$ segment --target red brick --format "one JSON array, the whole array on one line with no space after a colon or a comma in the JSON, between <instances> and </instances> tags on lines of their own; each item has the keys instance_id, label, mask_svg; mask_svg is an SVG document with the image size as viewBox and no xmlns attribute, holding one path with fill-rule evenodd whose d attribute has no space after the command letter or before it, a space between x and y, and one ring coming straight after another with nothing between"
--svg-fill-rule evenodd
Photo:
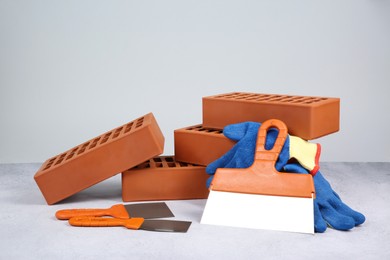
<instances>
[{"instance_id":1,"label":"red brick","mask_svg":"<svg viewBox=\"0 0 390 260\"><path fill-rule=\"evenodd\" d=\"M74 194L106 179L162 153L164 145L164 137L152 113L146 115L103 134L45 161L36 174L34 178L48 204L54 204Z\"/></svg>"},{"instance_id":2,"label":"red brick","mask_svg":"<svg viewBox=\"0 0 390 260\"><path fill-rule=\"evenodd\" d=\"M203 127L221 129L230 124L248 121L263 122L269 119L279 119L286 123L290 134L300 137L306 140L311 140L339 131L339 124L340 98L301 96L251 93L237 92L223 94L207 97L203 97Z\"/></svg>"},{"instance_id":3,"label":"red brick","mask_svg":"<svg viewBox=\"0 0 390 260\"><path fill-rule=\"evenodd\" d=\"M210 177L205 171L205 167L176 161L173 156L159 156L151 159L131 169L127 170L122 173L122 197L125 202L134 201L167 200L200 199L207 199L209 191L206 186L206 180Z\"/></svg>"},{"instance_id":4,"label":"red brick","mask_svg":"<svg viewBox=\"0 0 390 260\"><path fill-rule=\"evenodd\" d=\"M206 166L223 155L233 147L235 143L223 135L222 130L220 130L209 128L204 128L201 124L180 129L174 130L174 142L175 156L177 161L185 162L200 165Z\"/></svg>"}]
</instances>

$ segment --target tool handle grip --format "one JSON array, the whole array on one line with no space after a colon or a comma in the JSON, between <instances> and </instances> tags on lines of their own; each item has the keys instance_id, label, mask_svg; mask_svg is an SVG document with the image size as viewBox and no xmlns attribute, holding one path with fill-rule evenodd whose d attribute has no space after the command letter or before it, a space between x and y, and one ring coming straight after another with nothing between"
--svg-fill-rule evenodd
<instances>
[{"instance_id":1,"label":"tool handle grip","mask_svg":"<svg viewBox=\"0 0 390 260\"><path fill-rule=\"evenodd\" d=\"M255 161L263 161L276 162L284 144L286 140L288 132L287 127L284 122L277 119L271 119L264 122L259 129L258 134L256 146ZM272 127L276 128L279 132L277 137L271 150L267 150L265 148L267 132Z\"/></svg>"},{"instance_id":2,"label":"tool handle grip","mask_svg":"<svg viewBox=\"0 0 390 260\"><path fill-rule=\"evenodd\" d=\"M105 227L124 226L129 229L139 229L144 221L144 219L142 218L121 219L115 218L90 217L89 217L73 217L69 219L69 224L73 226L84 227Z\"/></svg>"},{"instance_id":3,"label":"tool handle grip","mask_svg":"<svg viewBox=\"0 0 390 260\"><path fill-rule=\"evenodd\" d=\"M65 210L61 210L57 211L55 215L57 219L62 220L67 220L73 217L90 216L105 216L109 215L107 211L107 209L63 209Z\"/></svg>"},{"instance_id":4,"label":"tool handle grip","mask_svg":"<svg viewBox=\"0 0 390 260\"><path fill-rule=\"evenodd\" d=\"M121 204L116 204L118 205L114 205L110 208L104 209L66 209L57 211L55 215L57 219L62 220L67 220L73 217L82 216L93 216L97 217L106 216L111 216L116 218L127 219L130 217L127 212L126 208Z\"/></svg>"}]
</instances>

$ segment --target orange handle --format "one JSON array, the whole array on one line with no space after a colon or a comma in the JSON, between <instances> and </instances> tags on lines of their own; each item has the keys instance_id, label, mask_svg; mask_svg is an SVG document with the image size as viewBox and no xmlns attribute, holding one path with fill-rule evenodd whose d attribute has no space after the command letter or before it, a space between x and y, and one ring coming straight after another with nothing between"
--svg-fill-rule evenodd
<instances>
[{"instance_id":1,"label":"orange handle","mask_svg":"<svg viewBox=\"0 0 390 260\"><path fill-rule=\"evenodd\" d=\"M286 140L288 132L287 127L284 122L276 119L271 119L264 122L261 126L258 132L257 143L256 142L255 163L263 163L267 161L274 165L277 160L279 155ZM268 130L273 127L279 129L278 135L274 143L274 146L269 150L265 149L266 138Z\"/></svg>"},{"instance_id":2,"label":"orange handle","mask_svg":"<svg viewBox=\"0 0 390 260\"><path fill-rule=\"evenodd\" d=\"M116 204L118 205L113 205L112 207L105 209L69 209L61 210L57 211L55 215L57 219L62 220L67 220L73 217L84 216L95 216L93 217L109 216L116 217L114 218L126 219L130 218L129 214L127 212L126 208L121 204Z\"/></svg>"},{"instance_id":3,"label":"orange handle","mask_svg":"<svg viewBox=\"0 0 390 260\"><path fill-rule=\"evenodd\" d=\"M136 230L140 228L144 221L144 218L139 218L123 219L113 218L91 217L73 217L69 219L69 224L73 226L84 227L107 227L120 226L124 226L129 229L133 229Z\"/></svg>"}]
</instances>

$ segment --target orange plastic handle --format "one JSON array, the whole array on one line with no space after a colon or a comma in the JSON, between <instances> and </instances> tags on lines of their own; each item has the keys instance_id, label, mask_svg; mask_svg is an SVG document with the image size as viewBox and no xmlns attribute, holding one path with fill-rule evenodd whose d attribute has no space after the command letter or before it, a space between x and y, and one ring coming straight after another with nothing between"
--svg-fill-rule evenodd
<instances>
[{"instance_id":1,"label":"orange plastic handle","mask_svg":"<svg viewBox=\"0 0 390 260\"><path fill-rule=\"evenodd\" d=\"M258 133L256 146L255 159L254 164L259 163L263 164L269 162L273 167L277 160L284 144L286 140L288 133L287 127L284 122L276 119L271 119L264 122L259 129ZM268 130L273 127L279 130L278 135L271 150L267 150L265 148L266 138Z\"/></svg>"},{"instance_id":2,"label":"orange plastic handle","mask_svg":"<svg viewBox=\"0 0 390 260\"><path fill-rule=\"evenodd\" d=\"M116 204L109 208L105 209L69 209L61 210L57 211L55 215L57 219L62 220L67 220L73 217L84 216L95 216L93 217L109 216L116 217L114 218L126 219L130 218L130 217L126 209L123 204Z\"/></svg>"},{"instance_id":3,"label":"orange plastic handle","mask_svg":"<svg viewBox=\"0 0 390 260\"><path fill-rule=\"evenodd\" d=\"M105 227L124 226L129 229L131 229L138 230L144 222L144 218L138 218L122 219L114 218L92 217L73 217L68 220L70 225L74 226L83 227Z\"/></svg>"}]
</instances>

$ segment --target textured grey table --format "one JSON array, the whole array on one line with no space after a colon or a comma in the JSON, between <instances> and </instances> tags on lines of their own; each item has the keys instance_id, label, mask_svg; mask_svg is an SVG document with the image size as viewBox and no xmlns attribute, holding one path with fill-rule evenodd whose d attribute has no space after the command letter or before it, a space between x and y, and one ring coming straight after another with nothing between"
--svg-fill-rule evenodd
<instances>
[{"instance_id":1,"label":"textured grey table","mask_svg":"<svg viewBox=\"0 0 390 260\"><path fill-rule=\"evenodd\" d=\"M79 193L57 205L48 206L32 178L41 164L0 164L0 204L1 208L0 219L0 259L164 259L390 259L390 178L389 163L322 163L321 171L341 197L349 206L365 214L367 220L363 225L347 232L328 229L325 233L312 235L293 233L204 225L199 223L206 200L166 201L176 216L175 219L193 221L188 233L166 233L129 230L121 227L105 228L77 228L55 219L54 214L58 209L88 207L108 207L116 203L121 203L121 185L120 174Z\"/></svg>"}]
</instances>

